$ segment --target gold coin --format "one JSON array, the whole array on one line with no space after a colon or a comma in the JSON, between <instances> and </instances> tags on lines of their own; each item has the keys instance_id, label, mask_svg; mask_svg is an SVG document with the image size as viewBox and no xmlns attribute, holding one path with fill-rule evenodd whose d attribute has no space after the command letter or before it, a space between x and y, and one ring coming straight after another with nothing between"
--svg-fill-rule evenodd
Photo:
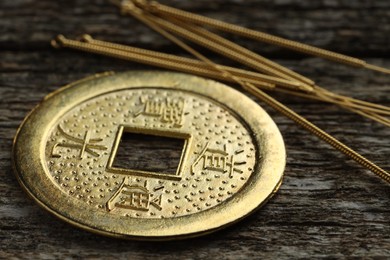
<instances>
[{"instance_id":1,"label":"gold coin","mask_svg":"<svg viewBox=\"0 0 390 260\"><path fill-rule=\"evenodd\" d=\"M174 239L197 236L217 230L243 218L263 204L278 188L281 182L285 163L285 149L281 135L275 124L262 108L243 94L217 82L183 74L163 72L128 72L124 73L104 73L87 78L64 87L44 99L26 118L19 129L14 141L13 155L15 171L20 184L37 203L58 217L81 228L98 233L117 237L154 240ZM147 142L156 137L179 144L175 167L161 168L160 162L173 154L153 151L164 143ZM132 141L139 144L143 139L147 144L132 148ZM130 137L130 144L124 147L125 137Z\"/></svg>"}]
</instances>

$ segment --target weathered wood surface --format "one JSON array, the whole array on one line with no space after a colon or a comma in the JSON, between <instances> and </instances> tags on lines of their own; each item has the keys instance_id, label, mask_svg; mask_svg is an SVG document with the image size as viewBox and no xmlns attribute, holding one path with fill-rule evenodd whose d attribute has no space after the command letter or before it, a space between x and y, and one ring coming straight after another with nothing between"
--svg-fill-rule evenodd
<instances>
[{"instance_id":1,"label":"weathered wood surface","mask_svg":"<svg viewBox=\"0 0 390 260\"><path fill-rule=\"evenodd\" d=\"M75 228L57 219L37 206L21 189L12 172L10 154L14 133L26 114L46 95L60 86L88 75L107 70L151 69L146 66L64 50L52 50L48 41L59 32L72 37L86 32L100 38L176 53L180 51L132 19L119 16L117 10L105 1L61 1L5 0L0 2L0 250L0 258L105 258L142 259L146 258L175 259L187 258L194 259L224 258L237 259L260 258L308 258L328 256L337 258L348 256L390 258L390 186L378 178L270 109L266 107L282 131L288 151L288 160L284 182L276 196L258 212L230 228L205 237L184 241L160 243L125 241L98 236ZM265 1L165 1L170 4L190 10L338 51L369 59L373 63L390 67L390 2L386 0L363 1L307 1L287 0ZM236 40L241 43L263 53L319 82L323 86L338 92L390 106L390 77L372 72L353 69L314 58L307 58L241 39ZM390 149L389 129L327 104L276 95L281 100L309 119L388 170Z\"/></svg>"}]
</instances>

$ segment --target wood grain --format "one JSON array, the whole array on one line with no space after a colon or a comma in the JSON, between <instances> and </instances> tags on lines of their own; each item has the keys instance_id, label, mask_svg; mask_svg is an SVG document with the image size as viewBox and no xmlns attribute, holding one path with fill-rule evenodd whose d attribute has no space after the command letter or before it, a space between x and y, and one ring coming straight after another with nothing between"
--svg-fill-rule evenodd
<instances>
[{"instance_id":1,"label":"wood grain","mask_svg":"<svg viewBox=\"0 0 390 260\"><path fill-rule=\"evenodd\" d=\"M355 257L372 258L377 257L390 258L390 186L277 113L264 106L278 124L287 146L288 158L284 181L279 192L262 208L250 217L227 229L204 237L183 241L159 243L126 241L106 238L77 229L57 219L37 206L21 189L12 172L11 157L12 138L25 115L47 94L70 82L95 73L110 70L120 71L140 69L156 69L147 66L66 50L52 50L49 45L49 40L59 32L72 37L87 32L98 38L174 53L183 53L131 18L121 17L114 6L103 0L87 1L5 0L0 3L0 239L0 258L51 258L168 259L189 259L308 258L329 257L334 258ZM300 1L296 0L228 1L172 1L164 3L322 47L367 59L374 64L390 67L390 2L386 0L364 1ZM233 37L235 41L263 54L315 80L321 85L339 93L390 106L390 77L373 72L354 69L324 61L317 58L310 58L246 40ZM390 171L389 156L390 152L389 129L328 104L280 95L274 96L384 168ZM231 62L209 55L217 60L227 64Z\"/></svg>"}]
</instances>

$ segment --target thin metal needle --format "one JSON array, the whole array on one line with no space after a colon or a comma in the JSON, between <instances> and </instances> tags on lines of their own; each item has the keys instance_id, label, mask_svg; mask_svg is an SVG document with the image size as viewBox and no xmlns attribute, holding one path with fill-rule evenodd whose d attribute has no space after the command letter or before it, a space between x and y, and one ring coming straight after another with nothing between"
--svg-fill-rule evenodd
<instances>
[{"instance_id":1,"label":"thin metal needle","mask_svg":"<svg viewBox=\"0 0 390 260\"><path fill-rule=\"evenodd\" d=\"M179 70L208 77L231 82L235 82L234 80L221 76L220 73L207 69L208 64L199 60L196 60L138 48L93 39L90 35L82 35L83 43L67 39L62 36L57 37L55 44L65 47L70 47L101 54L102 49L96 47L104 47L104 54L123 59L140 62L146 64ZM352 105L343 99L338 100L333 95L329 96L325 93L318 95L313 95L316 93L304 93L297 90L293 83L285 80L252 72L221 65L216 65L239 78L243 81L254 84L262 88L281 92L310 99L313 99L335 104L342 106L349 110L388 126L390 126L389 120L374 113L370 112L364 112L350 106ZM271 84L273 83L285 85L289 85L290 90L278 87L274 88ZM261 80L265 80L268 84ZM362 110L364 108L357 107ZM117 50L122 52L115 52Z\"/></svg>"},{"instance_id":2,"label":"thin metal needle","mask_svg":"<svg viewBox=\"0 0 390 260\"><path fill-rule=\"evenodd\" d=\"M165 59L174 62L203 68L207 65L205 62L195 59L181 57L160 52L153 51L120 44L99 40L93 38L89 35L82 35L82 41L87 42L91 44L123 51L130 53L135 53L156 58ZM253 79L266 82L291 89L297 90L301 90L303 84L299 82L295 81L287 80L280 78L258 73L240 69L235 68L217 64L222 68L237 76L244 77L247 81L251 81Z\"/></svg>"},{"instance_id":3,"label":"thin metal needle","mask_svg":"<svg viewBox=\"0 0 390 260\"><path fill-rule=\"evenodd\" d=\"M232 79L228 78L223 75L216 73L208 68L207 66L199 67L179 63L159 58L151 57L143 55L144 54L131 53L114 49L107 47L92 44L73 40L69 40L62 35L58 35L56 39L52 40L52 46L57 48L62 47L66 47L92 53L104 55L116 58L125 60L134 61L154 66L157 66L180 71L199 75L230 82L236 82ZM276 86L273 84L257 80L250 81L257 86L269 90L271 90ZM241 78L240 76L236 76L234 77Z\"/></svg>"},{"instance_id":4,"label":"thin metal needle","mask_svg":"<svg viewBox=\"0 0 390 260\"><path fill-rule=\"evenodd\" d=\"M311 86L315 84L312 80L297 73L268 59L252 51L222 37L216 34L206 30L200 27L191 25L184 23L180 23L180 21L172 18L168 20L173 23L171 24L162 22L160 18L158 22L163 28L167 28L175 26L175 24L188 31L188 33L193 33L197 35L199 41L200 37L201 37L220 45L230 49L230 51L237 53L243 56L260 63L265 65L288 76L301 82L305 83L304 88L305 91L313 91ZM158 18L153 20L156 22Z\"/></svg>"},{"instance_id":5,"label":"thin metal needle","mask_svg":"<svg viewBox=\"0 0 390 260\"><path fill-rule=\"evenodd\" d=\"M231 49L227 47L220 44L220 41L210 40L203 36L192 32L187 30L182 26L178 26L169 22L156 17L153 17L147 14L143 14L144 17L150 20L153 19L154 23L162 28L172 33L174 33L180 36L221 54L250 67L254 68L256 70L264 72L274 76L280 77L285 79L294 81L298 80L306 84L305 86L307 91L313 90L311 86L302 80L303 76L294 76L285 72L278 68L271 67L270 64L274 64L270 60L266 63L264 62L268 59L264 59L262 63L257 60L252 59L242 55L241 52L237 52L236 49L232 51ZM310 84L314 84L314 81L309 80Z\"/></svg>"},{"instance_id":6,"label":"thin metal needle","mask_svg":"<svg viewBox=\"0 0 390 260\"><path fill-rule=\"evenodd\" d=\"M287 39L243 27L207 17L195 14L161 4L155 1L150 2L148 1L133 1L136 5L155 14L167 17L167 16L172 17L188 22L213 27L219 30L235 34L260 41L286 48L311 55L318 56L330 60L351 66L369 69L384 73L390 74L390 69L385 68L367 63L366 61L345 55L323 49Z\"/></svg>"},{"instance_id":7,"label":"thin metal needle","mask_svg":"<svg viewBox=\"0 0 390 260\"><path fill-rule=\"evenodd\" d=\"M223 69L236 76L243 78L247 82L257 84L262 81L263 81L290 89L295 90L296 91L289 91L290 94L323 101L336 104L356 113L374 120L385 125L389 126L388 120L373 113L390 115L390 107L383 106L350 98L348 97L335 94L317 86L316 91L306 95L300 95L296 90L301 90L301 83L292 81L285 80L280 78L265 75L245 70L242 70L228 66L218 65ZM202 61L154 51L108 42L94 39L89 35L83 35L81 40L96 45L124 51L130 54L135 53L156 58L163 59L178 63L203 68L208 65ZM280 91L279 87L273 90Z\"/></svg>"}]
</instances>

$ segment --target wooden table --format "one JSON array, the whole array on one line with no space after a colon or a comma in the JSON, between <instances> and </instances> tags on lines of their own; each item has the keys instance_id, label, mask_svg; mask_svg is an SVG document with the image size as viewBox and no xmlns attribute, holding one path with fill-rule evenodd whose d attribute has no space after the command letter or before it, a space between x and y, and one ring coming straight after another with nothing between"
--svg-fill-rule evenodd
<instances>
[{"instance_id":1,"label":"wooden table","mask_svg":"<svg viewBox=\"0 0 390 260\"><path fill-rule=\"evenodd\" d=\"M264 106L279 126L287 146L288 158L284 181L277 195L257 212L234 226L208 236L177 242L147 242L125 241L95 235L66 224L40 208L22 191L13 174L11 159L12 138L26 114L46 95L63 85L91 74L109 70L120 71L156 68L67 50L53 50L48 42L59 33L72 37L88 32L98 38L179 54L184 53L133 19L120 16L117 9L106 1L100 0L91 1L3 0L0 4L0 242L0 258L76 258L141 259L148 258L171 259L204 259L221 258L228 259L269 258L309 258L327 256L338 258L349 256L390 258L390 185L386 183L279 114ZM390 2L386 0L362 1L297 1L293 0L259 1L163 1L168 4L202 14L362 58L379 65L390 67ZM279 62L313 79L323 86L336 92L390 106L390 77L383 74L346 67L316 58L307 57L233 36L235 41ZM390 145L388 128L328 104L274 94L278 99L384 168L389 170ZM215 56L217 61L231 63Z\"/></svg>"}]
</instances>

